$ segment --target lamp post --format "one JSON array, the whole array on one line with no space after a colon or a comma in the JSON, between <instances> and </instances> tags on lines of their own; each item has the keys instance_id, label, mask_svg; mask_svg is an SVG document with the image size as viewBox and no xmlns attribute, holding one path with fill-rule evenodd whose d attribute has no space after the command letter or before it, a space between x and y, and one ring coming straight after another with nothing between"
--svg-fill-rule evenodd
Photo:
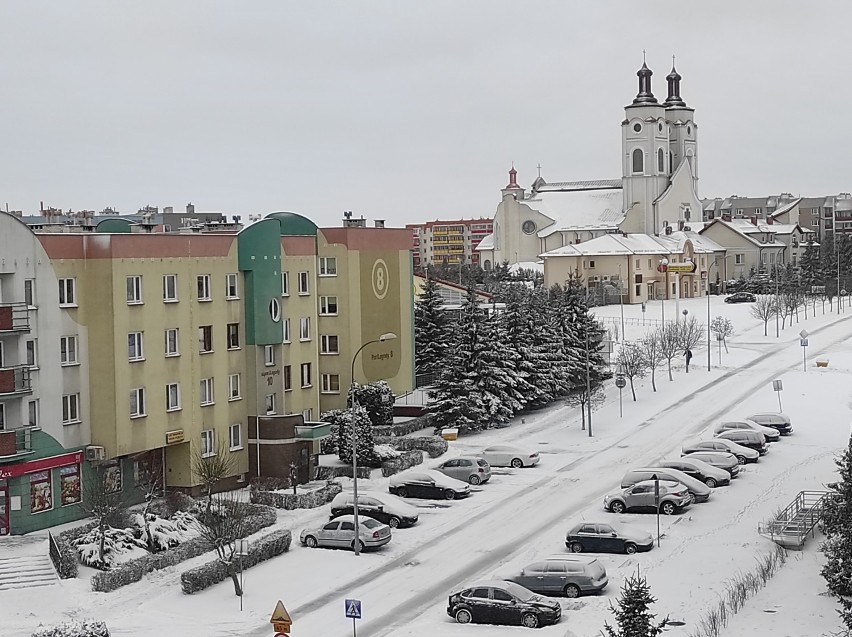
<instances>
[{"instance_id":1,"label":"lamp post","mask_svg":"<svg viewBox=\"0 0 852 637\"><path fill-rule=\"evenodd\" d=\"M352 467L353 471L353 502L354 524L354 552L355 556L360 556L360 550L359 521L357 463L357 454L356 431L353 412L351 427ZM354 380L355 367L355 363L358 356L367 346L372 344L397 339L397 334L390 332L382 334L378 339L371 340L363 343L353 356L351 367L349 401L350 407L354 407L356 403L354 392L355 378Z\"/></svg>"},{"instance_id":2,"label":"lamp post","mask_svg":"<svg viewBox=\"0 0 852 637\"><path fill-rule=\"evenodd\" d=\"M778 265L776 260L775 265L775 301L776 331L776 338L780 338L780 330L779 326L780 314L779 281L778 272Z\"/></svg>"},{"instance_id":3,"label":"lamp post","mask_svg":"<svg viewBox=\"0 0 852 637\"><path fill-rule=\"evenodd\" d=\"M585 327L585 343L586 365L586 378L587 400L588 426L588 436L592 438L592 410L591 401L590 378L590 353L589 348L588 321Z\"/></svg>"},{"instance_id":4,"label":"lamp post","mask_svg":"<svg viewBox=\"0 0 852 637\"><path fill-rule=\"evenodd\" d=\"M623 371L623 367L622 363L618 363L616 373L616 386L619 390L619 403L620 417L624 417L623 416L622 391L625 386L626 382L624 378Z\"/></svg>"},{"instance_id":5,"label":"lamp post","mask_svg":"<svg viewBox=\"0 0 852 637\"><path fill-rule=\"evenodd\" d=\"M622 268L622 264L620 263L618 264L619 276L619 296L620 302L621 324L621 338L623 342L625 339L624 311L623 300L624 288L623 290Z\"/></svg>"},{"instance_id":6,"label":"lamp post","mask_svg":"<svg viewBox=\"0 0 852 637\"><path fill-rule=\"evenodd\" d=\"M665 322L665 300L668 294L668 286L667 273L668 259L664 257L660 259L658 270L663 274L663 283L664 293L661 299L661 321L664 326Z\"/></svg>"}]
</instances>

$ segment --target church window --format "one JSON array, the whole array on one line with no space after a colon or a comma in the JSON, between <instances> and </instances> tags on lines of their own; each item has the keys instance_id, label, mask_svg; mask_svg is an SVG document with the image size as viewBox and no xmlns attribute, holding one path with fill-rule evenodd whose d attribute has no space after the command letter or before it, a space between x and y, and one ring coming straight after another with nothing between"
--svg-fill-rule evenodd
<instances>
[{"instance_id":1,"label":"church window","mask_svg":"<svg viewBox=\"0 0 852 637\"><path fill-rule=\"evenodd\" d=\"M643 151L637 148L633 151L632 156L632 173L644 173L644 167L643 165L644 161Z\"/></svg>"},{"instance_id":2,"label":"church window","mask_svg":"<svg viewBox=\"0 0 852 637\"><path fill-rule=\"evenodd\" d=\"M658 173L665 173L665 158L663 149L658 149Z\"/></svg>"},{"instance_id":3,"label":"church window","mask_svg":"<svg viewBox=\"0 0 852 637\"><path fill-rule=\"evenodd\" d=\"M633 130L637 133L641 132L642 129L641 124L637 123L633 125Z\"/></svg>"}]
</instances>

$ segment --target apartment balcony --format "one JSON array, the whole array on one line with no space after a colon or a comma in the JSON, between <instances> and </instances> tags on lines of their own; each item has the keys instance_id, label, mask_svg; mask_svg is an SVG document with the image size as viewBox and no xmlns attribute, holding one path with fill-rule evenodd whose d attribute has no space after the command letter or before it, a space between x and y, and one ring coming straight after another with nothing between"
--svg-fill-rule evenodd
<instances>
[{"instance_id":1,"label":"apartment balcony","mask_svg":"<svg viewBox=\"0 0 852 637\"><path fill-rule=\"evenodd\" d=\"M0 431L0 463L7 462L16 461L25 456L33 453L31 436L32 432L35 428L31 427L20 428Z\"/></svg>"},{"instance_id":2,"label":"apartment balcony","mask_svg":"<svg viewBox=\"0 0 852 637\"><path fill-rule=\"evenodd\" d=\"M305 422L305 425L296 425L295 430L296 438L304 440L320 440L327 437L331 434L330 424L325 422Z\"/></svg>"},{"instance_id":3,"label":"apartment balcony","mask_svg":"<svg viewBox=\"0 0 852 637\"><path fill-rule=\"evenodd\" d=\"M31 374L30 367L26 365L19 365L17 366L0 368L0 399L32 393Z\"/></svg>"},{"instance_id":4,"label":"apartment balcony","mask_svg":"<svg viewBox=\"0 0 852 637\"><path fill-rule=\"evenodd\" d=\"M30 332L29 310L27 305L23 303L0 303L0 334L12 332L26 333Z\"/></svg>"}]
</instances>

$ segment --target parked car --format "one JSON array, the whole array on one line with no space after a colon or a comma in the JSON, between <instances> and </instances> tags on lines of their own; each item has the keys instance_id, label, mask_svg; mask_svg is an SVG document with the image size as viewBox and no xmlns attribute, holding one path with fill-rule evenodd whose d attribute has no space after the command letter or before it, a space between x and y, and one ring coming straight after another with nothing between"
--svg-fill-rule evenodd
<instances>
[{"instance_id":1,"label":"parked car","mask_svg":"<svg viewBox=\"0 0 852 637\"><path fill-rule=\"evenodd\" d=\"M659 465L665 468L675 469L684 473L692 478L702 482L711 489L721 485L729 485L731 480L731 475L725 470L710 465L696 458L687 458L683 457L678 459L661 461ZM736 459L732 458L734 466L738 466Z\"/></svg>"},{"instance_id":2,"label":"parked car","mask_svg":"<svg viewBox=\"0 0 852 637\"><path fill-rule=\"evenodd\" d=\"M570 598L575 598L581 595L599 592L607 586L608 578L605 568L597 558L586 556L559 555L525 566L518 574L506 579L537 593L548 595L564 595Z\"/></svg>"},{"instance_id":3,"label":"parked car","mask_svg":"<svg viewBox=\"0 0 852 637\"><path fill-rule=\"evenodd\" d=\"M736 429L738 430L730 430L715 434L715 438L729 440L741 446L755 450L761 455L765 455L768 451L768 447L766 439L762 433L755 431Z\"/></svg>"},{"instance_id":4,"label":"parked car","mask_svg":"<svg viewBox=\"0 0 852 637\"><path fill-rule=\"evenodd\" d=\"M748 419L766 427L771 427L777 430L782 435L790 435L793 431L790 418L786 414L778 412L763 412L750 415Z\"/></svg>"},{"instance_id":5,"label":"parked car","mask_svg":"<svg viewBox=\"0 0 852 637\"><path fill-rule=\"evenodd\" d=\"M494 445L484 449L481 455L492 467L510 467L517 468L528 467L536 465L540 459L539 454L513 445L502 444L500 445Z\"/></svg>"},{"instance_id":6,"label":"parked car","mask_svg":"<svg viewBox=\"0 0 852 637\"><path fill-rule=\"evenodd\" d=\"M604 508L614 513L620 513L633 510L641 511L645 510L656 511L655 496L655 481L650 480L637 483L614 494L607 495L604 499ZM678 482L665 480L659 482L659 492L660 498L659 509L661 513L668 515L674 514L677 510L684 510L692 504L693 498L686 486Z\"/></svg>"},{"instance_id":7,"label":"parked car","mask_svg":"<svg viewBox=\"0 0 852 637\"><path fill-rule=\"evenodd\" d=\"M392 475L389 482L389 492L404 498L408 497L434 499L445 499L450 500L463 497L467 497L470 493L470 485L450 477L438 471L428 470L408 470Z\"/></svg>"},{"instance_id":8,"label":"parked car","mask_svg":"<svg viewBox=\"0 0 852 637\"><path fill-rule=\"evenodd\" d=\"M640 532L601 522L582 522L575 525L567 532L565 542L568 549L575 553L587 551L594 552L611 552L632 554L638 552L650 551L653 547L653 537L648 532Z\"/></svg>"},{"instance_id":9,"label":"parked car","mask_svg":"<svg viewBox=\"0 0 852 637\"><path fill-rule=\"evenodd\" d=\"M714 428L714 435L724 431L735 430L742 430L757 431L763 434L766 442L777 442L780 438L780 432L776 429L764 426L748 419L728 421L717 424Z\"/></svg>"},{"instance_id":10,"label":"parked car","mask_svg":"<svg viewBox=\"0 0 852 637\"><path fill-rule=\"evenodd\" d=\"M492 581L478 584L449 595L447 613L459 623L466 624L472 622L523 626L533 628L556 623L560 620L562 611L559 601L545 598L513 582L501 581Z\"/></svg>"},{"instance_id":11,"label":"parked car","mask_svg":"<svg viewBox=\"0 0 852 637\"><path fill-rule=\"evenodd\" d=\"M733 303L756 302L756 296L749 292L737 292L725 298L725 303Z\"/></svg>"},{"instance_id":12,"label":"parked car","mask_svg":"<svg viewBox=\"0 0 852 637\"><path fill-rule=\"evenodd\" d=\"M621 487L626 488L641 481L650 480L654 480L654 476L660 480L669 480L681 483L686 486L693 497L694 501L698 503L707 501L710 497L711 493L711 489L705 484L676 469L665 468L661 467L642 468L629 470L622 479Z\"/></svg>"},{"instance_id":13,"label":"parked car","mask_svg":"<svg viewBox=\"0 0 852 637\"><path fill-rule=\"evenodd\" d=\"M440 464L435 469L455 479L467 482L472 485L478 485L487 482L491 476L491 468L487 461L481 457L469 456L464 456L447 460Z\"/></svg>"},{"instance_id":14,"label":"parked car","mask_svg":"<svg viewBox=\"0 0 852 637\"><path fill-rule=\"evenodd\" d=\"M417 509L399 498L388 493L368 491L362 491L358 493L359 515L370 517L393 528L413 526L418 520L419 516ZM346 515L354 515L354 494L350 491L338 493L331 502L331 519Z\"/></svg>"},{"instance_id":15,"label":"parked car","mask_svg":"<svg viewBox=\"0 0 852 637\"><path fill-rule=\"evenodd\" d=\"M731 452L711 451L695 451L682 456L684 458L697 459L711 466L724 470L730 475L731 479L738 477L740 466L738 459Z\"/></svg>"},{"instance_id":16,"label":"parked car","mask_svg":"<svg viewBox=\"0 0 852 637\"><path fill-rule=\"evenodd\" d=\"M684 444L682 448L682 454L685 455L697 451L710 451L725 452L733 454L741 465L747 462L757 462L760 456L759 452L726 439L718 437L710 440L698 440Z\"/></svg>"},{"instance_id":17,"label":"parked car","mask_svg":"<svg viewBox=\"0 0 852 637\"><path fill-rule=\"evenodd\" d=\"M355 548L355 540L354 515L346 515L334 519L317 528L311 528L302 530L300 537L301 544L310 548L322 547L337 548ZM392 537L390 527L370 517L359 516L359 534L360 542L359 551L369 548L377 548L390 542Z\"/></svg>"}]
</instances>

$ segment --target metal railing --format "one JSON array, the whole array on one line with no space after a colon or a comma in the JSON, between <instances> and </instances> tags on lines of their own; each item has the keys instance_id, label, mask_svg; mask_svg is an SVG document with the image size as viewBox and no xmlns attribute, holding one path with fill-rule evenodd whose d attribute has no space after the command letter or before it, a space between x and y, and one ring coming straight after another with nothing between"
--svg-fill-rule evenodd
<instances>
[{"instance_id":1,"label":"metal railing","mask_svg":"<svg viewBox=\"0 0 852 637\"><path fill-rule=\"evenodd\" d=\"M8 332L13 331L26 332L30 332L29 310L27 305L23 303L0 303L0 332Z\"/></svg>"},{"instance_id":2,"label":"metal railing","mask_svg":"<svg viewBox=\"0 0 852 637\"><path fill-rule=\"evenodd\" d=\"M808 534L814 535L814 529L821 519L823 514L825 504L833 495L827 491L801 491L791 503L777 515L774 520L758 524L758 532L762 535L771 539L779 545L791 548L802 548Z\"/></svg>"},{"instance_id":3,"label":"metal railing","mask_svg":"<svg viewBox=\"0 0 852 637\"><path fill-rule=\"evenodd\" d=\"M57 573L61 575L61 568L60 570L61 560L60 551L57 542L52 534L48 529L49 547L49 554L52 562Z\"/></svg>"},{"instance_id":4,"label":"metal railing","mask_svg":"<svg viewBox=\"0 0 852 637\"><path fill-rule=\"evenodd\" d=\"M31 371L29 366L25 365L18 365L9 367L0 368L0 395L10 395L15 394L28 393L32 391L31 376Z\"/></svg>"}]
</instances>

